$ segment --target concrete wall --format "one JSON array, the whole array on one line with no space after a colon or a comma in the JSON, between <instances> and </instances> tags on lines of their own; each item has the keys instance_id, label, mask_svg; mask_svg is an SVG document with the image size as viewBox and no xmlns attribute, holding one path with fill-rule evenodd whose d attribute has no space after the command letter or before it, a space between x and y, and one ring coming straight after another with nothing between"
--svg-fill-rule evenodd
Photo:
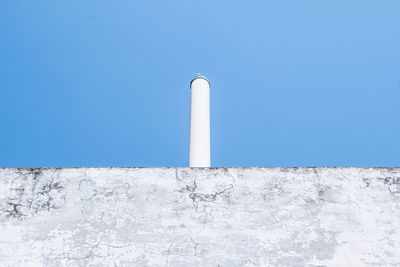
<instances>
[{"instance_id":1,"label":"concrete wall","mask_svg":"<svg viewBox=\"0 0 400 267\"><path fill-rule=\"evenodd\" d=\"M74 168L68 169L0 169L0 266L223 266L339 266L400 266L400 169L378 168L260 168L197 169L179 168Z\"/></svg>"}]
</instances>

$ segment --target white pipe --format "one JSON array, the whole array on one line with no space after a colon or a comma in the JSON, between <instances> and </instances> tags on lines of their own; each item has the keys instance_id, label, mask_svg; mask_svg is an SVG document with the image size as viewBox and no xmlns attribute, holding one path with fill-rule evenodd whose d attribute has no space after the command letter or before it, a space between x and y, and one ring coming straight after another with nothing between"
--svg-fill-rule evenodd
<instances>
[{"instance_id":1,"label":"white pipe","mask_svg":"<svg viewBox=\"0 0 400 267\"><path fill-rule=\"evenodd\" d=\"M189 163L189 167L210 167L211 163L210 146L210 84L206 77L198 76L192 80L190 85L191 89L191 105L190 128L190 142Z\"/></svg>"}]
</instances>

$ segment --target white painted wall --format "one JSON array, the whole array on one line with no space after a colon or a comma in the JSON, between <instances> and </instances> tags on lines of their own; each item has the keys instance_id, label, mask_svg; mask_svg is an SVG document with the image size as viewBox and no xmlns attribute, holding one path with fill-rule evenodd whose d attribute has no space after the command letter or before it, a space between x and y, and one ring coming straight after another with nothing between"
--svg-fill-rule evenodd
<instances>
[{"instance_id":1,"label":"white painted wall","mask_svg":"<svg viewBox=\"0 0 400 267\"><path fill-rule=\"evenodd\" d=\"M299 267L355 267L400 266L400 168L394 168L198 168L97 168L35 169L0 169L0 267L81 266L149 266L154 267L175 266L227 267L244 266Z\"/></svg>"}]
</instances>

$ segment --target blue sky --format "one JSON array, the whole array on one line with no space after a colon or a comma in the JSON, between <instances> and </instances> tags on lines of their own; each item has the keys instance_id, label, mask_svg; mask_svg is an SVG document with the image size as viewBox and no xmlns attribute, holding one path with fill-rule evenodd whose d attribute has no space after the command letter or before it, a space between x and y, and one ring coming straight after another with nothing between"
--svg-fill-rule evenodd
<instances>
[{"instance_id":1,"label":"blue sky","mask_svg":"<svg viewBox=\"0 0 400 267\"><path fill-rule=\"evenodd\" d=\"M398 0L376 1L364 0L308 1L214 1L131 1L75 0L63 1L1 1L0 9L0 167L138 166L188 166L189 80L198 73L206 75L212 83L212 166L400 166L400 4Z\"/></svg>"}]
</instances>

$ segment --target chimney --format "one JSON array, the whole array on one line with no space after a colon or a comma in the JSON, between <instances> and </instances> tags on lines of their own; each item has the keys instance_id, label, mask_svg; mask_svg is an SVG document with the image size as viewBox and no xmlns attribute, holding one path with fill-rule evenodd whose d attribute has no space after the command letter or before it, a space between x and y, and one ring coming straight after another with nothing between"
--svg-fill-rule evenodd
<instances>
[{"instance_id":1,"label":"chimney","mask_svg":"<svg viewBox=\"0 0 400 267\"><path fill-rule=\"evenodd\" d=\"M197 76L190 82L191 92L191 103L190 126L190 142L189 163L189 167L210 167L211 163L210 146L210 82L203 76Z\"/></svg>"}]
</instances>

